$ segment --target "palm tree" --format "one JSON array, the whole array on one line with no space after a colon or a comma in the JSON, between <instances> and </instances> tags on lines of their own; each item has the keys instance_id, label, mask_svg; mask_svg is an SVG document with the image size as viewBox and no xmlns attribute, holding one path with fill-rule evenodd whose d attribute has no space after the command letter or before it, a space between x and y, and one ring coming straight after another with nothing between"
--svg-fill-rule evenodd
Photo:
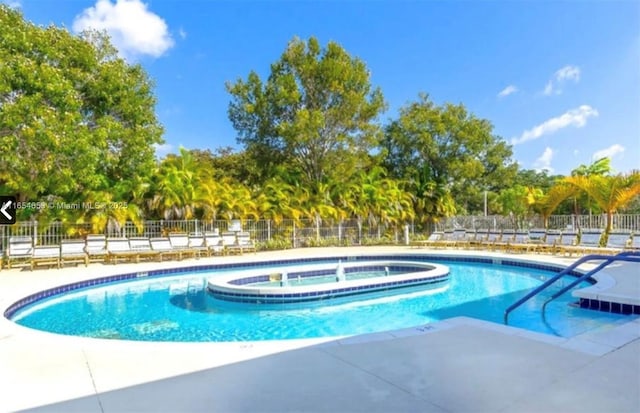
<instances>
[{"instance_id":1,"label":"palm tree","mask_svg":"<svg viewBox=\"0 0 640 413\"><path fill-rule=\"evenodd\" d=\"M241 184L229 181L227 181L222 183L222 188L220 202L221 213L229 220L236 219L244 220L249 217L258 218L258 207L255 201L253 200L251 192L247 187Z\"/></svg>"},{"instance_id":2,"label":"palm tree","mask_svg":"<svg viewBox=\"0 0 640 413\"><path fill-rule=\"evenodd\" d=\"M571 171L571 176L580 176L585 177L609 175L611 172L610 158L604 157L596 160L590 165L581 164L578 167ZM593 210L592 200L588 193L581 193L582 196L586 195L586 199L580 199L584 204L588 210L590 217ZM579 201L578 196L574 196L573 200L574 202L574 211L576 215L580 215L580 210L578 206Z\"/></svg>"},{"instance_id":3,"label":"palm tree","mask_svg":"<svg viewBox=\"0 0 640 413\"><path fill-rule=\"evenodd\" d=\"M415 212L413 208L414 196L403 189L403 184L399 181L387 178L381 184L382 189L385 193L386 197L386 201L383 215L385 222L393 225L396 235L399 226L412 220L415 216Z\"/></svg>"},{"instance_id":4,"label":"palm tree","mask_svg":"<svg viewBox=\"0 0 640 413\"><path fill-rule=\"evenodd\" d=\"M141 208L143 195L148 185L138 180L132 180L119 182L109 190L103 190L91 191L84 194L84 202L93 206L91 209L82 209L83 215L76 220L76 223L91 223L91 232L101 233L106 229L110 232L119 232L126 222L132 222L140 234L144 229L143 220L143 212Z\"/></svg>"},{"instance_id":5,"label":"palm tree","mask_svg":"<svg viewBox=\"0 0 640 413\"><path fill-rule=\"evenodd\" d=\"M578 166L578 167L571 171L571 176L583 176L602 175L606 175L610 174L611 170L610 162L610 158L605 157L595 160L591 165L586 165L582 164Z\"/></svg>"},{"instance_id":6,"label":"palm tree","mask_svg":"<svg viewBox=\"0 0 640 413\"><path fill-rule=\"evenodd\" d=\"M640 172L634 172L627 175L620 174L615 176L601 175L584 176L580 175L570 176L565 178L565 182L583 191L595 202L595 204L605 212L607 218L606 227L606 233L611 232L613 221L613 214L619 209L631 203L634 199L640 195Z\"/></svg>"},{"instance_id":7,"label":"palm tree","mask_svg":"<svg viewBox=\"0 0 640 413\"><path fill-rule=\"evenodd\" d=\"M446 183L442 182L431 177L429 168L425 166L410 183L409 187L414 196L414 209L415 213L418 217L418 221L422 223L435 222L442 217L454 216L456 212L455 202Z\"/></svg>"},{"instance_id":8,"label":"palm tree","mask_svg":"<svg viewBox=\"0 0 640 413\"><path fill-rule=\"evenodd\" d=\"M199 197L198 190L202 174L191 153L187 150L181 147L179 155L168 157L163 160L156 173L156 181L154 189L154 194L151 200L151 208L155 210L165 219L179 218L190 219L194 217L196 205L196 201Z\"/></svg>"},{"instance_id":9,"label":"palm tree","mask_svg":"<svg viewBox=\"0 0 640 413\"><path fill-rule=\"evenodd\" d=\"M202 218L205 219L215 221L222 208L222 198L224 195L224 187L217 181L209 177L209 178L200 180L196 192L195 202L198 208L200 208L202 212Z\"/></svg>"},{"instance_id":10,"label":"palm tree","mask_svg":"<svg viewBox=\"0 0 640 413\"><path fill-rule=\"evenodd\" d=\"M362 172L358 175L354 191L356 210L360 227L362 218L366 218L370 226L376 226L380 234L380 224L391 224L396 226L413 218L415 214L413 207L413 198L411 194L403 190L401 183L393 179L386 177L386 171L380 167L375 167L367 172Z\"/></svg>"},{"instance_id":11,"label":"palm tree","mask_svg":"<svg viewBox=\"0 0 640 413\"><path fill-rule=\"evenodd\" d=\"M539 198L535 202L531 207L542 215L544 222L544 227L548 229L548 222L551 215L562 202L571 197L574 197L579 190L578 188L563 181L553 186L548 193L544 194Z\"/></svg>"},{"instance_id":12,"label":"palm tree","mask_svg":"<svg viewBox=\"0 0 640 413\"><path fill-rule=\"evenodd\" d=\"M320 182L316 184L315 191L309 194L305 207L305 213L310 219L314 221L316 230L316 240L320 241L320 226L323 219L337 219L339 216L338 209L333 204L330 194L329 185Z\"/></svg>"},{"instance_id":13,"label":"palm tree","mask_svg":"<svg viewBox=\"0 0 640 413\"><path fill-rule=\"evenodd\" d=\"M294 195L294 187L280 178L276 177L269 180L261 189L256 197L256 203L258 207L259 213L262 217L269 219L273 219L277 225L285 218L291 218L298 221L303 213L297 199Z\"/></svg>"},{"instance_id":14,"label":"palm tree","mask_svg":"<svg viewBox=\"0 0 640 413\"><path fill-rule=\"evenodd\" d=\"M332 196L337 215L341 221L346 219L355 218L358 229L358 242L360 242L362 235L362 230L363 218L366 214L364 205L362 201L362 187L356 178L345 182L334 185L332 189Z\"/></svg>"}]
</instances>

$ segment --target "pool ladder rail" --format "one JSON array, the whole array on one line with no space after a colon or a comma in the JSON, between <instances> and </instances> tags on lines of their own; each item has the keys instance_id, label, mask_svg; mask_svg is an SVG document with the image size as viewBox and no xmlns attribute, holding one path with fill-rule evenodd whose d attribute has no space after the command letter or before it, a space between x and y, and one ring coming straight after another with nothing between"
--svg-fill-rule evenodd
<instances>
[{"instance_id":1,"label":"pool ladder rail","mask_svg":"<svg viewBox=\"0 0 640 413\"><path fill-rule=\"evenodd\" d=\"M640 263L640 252L632 251L626 251L613 256L612 255L593 254L582 257L566 268L536 288L507 308L504 313L504 324L508 324L508 317L511 312L520 306L575 269L582 264L591 261L604 261L593 269L585 273L561 289L544 302L542 309L543 311L548 303L565 293L580 283L584 281L613 262L618 261L635 262Z\"/></svg>"}]
</instances>

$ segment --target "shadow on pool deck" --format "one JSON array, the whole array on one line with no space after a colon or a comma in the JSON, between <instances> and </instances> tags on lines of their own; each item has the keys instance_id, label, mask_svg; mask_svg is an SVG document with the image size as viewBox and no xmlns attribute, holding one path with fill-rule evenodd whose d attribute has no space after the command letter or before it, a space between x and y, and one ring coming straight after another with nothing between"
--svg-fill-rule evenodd
<instances>
[{"instance_id":1,"label":"shadow on pool deck","mask_svg":"<svg viewBox=\"0 0 640 413\"><path fill-rule=\"evenodd\" d=\"M285 352L193 373L36 408L29 412L73 411L90 412L286 412L293 411L326 412L398 412L411 411L448 412L512 412L516 411L547 412L628 412L640 410L640 339L636 339L600 357L473 325L454 325L448 328L420 334L373 341L358 337ZM640 330L640 321L633 324Z\"/></svg>"}]
</instances>

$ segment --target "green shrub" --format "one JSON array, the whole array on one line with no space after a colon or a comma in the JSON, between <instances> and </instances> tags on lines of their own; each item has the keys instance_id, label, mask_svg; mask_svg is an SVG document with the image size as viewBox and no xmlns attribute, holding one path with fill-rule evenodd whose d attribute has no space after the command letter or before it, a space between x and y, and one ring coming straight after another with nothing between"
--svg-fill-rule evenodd
<instances>
[{"instance_id":1,"label":"green shrub","mask_svg":"<svg viewBox=\"0 0 640 413\"><path fill-rule=\"evenodd\" d=\"M291 239L281 238L273 238L273 239L261 242L258 242L256 246L258 251L279 250L283 250L292 248L292 243Z\"/></svg>"}]
</instances>

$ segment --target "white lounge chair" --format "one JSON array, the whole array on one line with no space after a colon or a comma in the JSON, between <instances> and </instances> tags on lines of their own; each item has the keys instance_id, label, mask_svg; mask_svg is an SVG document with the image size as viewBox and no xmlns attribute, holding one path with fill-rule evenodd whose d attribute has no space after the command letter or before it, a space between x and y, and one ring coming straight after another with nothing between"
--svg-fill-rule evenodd
<instances>
[{"instance_id":1,"label":"white lounge chair","mask_svg":"<svg viewBox=\"0 0 640 413\"><path fill-rule=\"evenodd\" d=\"M492 250L495 248L496 244L500 242L501 238L501 233L502 232L493 230L488 232L486 239L480 244L480 248Z\"/></svg>"},{"instance_id":2,"label":"white lounge chair","mask_svg":"<svg viewBox=\"0 0 640 413\"><path fill-rule=\"evenodd\" d=\"M180 250L176 250L172 247L170 239L167 237L159 237L157 238L151 238L150 241L151 247L153 251L157 252L159 260L162 261L165 257L170 259L175 258L180 260L182 259L182 255Z\"/></svg>"},{"instance_id":3,"label":"white lounge chair","mask_svg":"<svg viewBox=\"0 0 640 413\"><path fill-rule=\"evenodd\" d=\"M500 238L493 243L493 248L496 249L500 248L506 250L508 249L510 245L514 242L516 233L513 229L506 229L502 231Z\"/></svg>"},{"instance_id":4,"label":"white lounge chair","mask_svg":"<svg viewBox=\"0 0 640 413\"><path fill-rule=\"evenodd\" d=\"M627 249L629 250L636 251L640 251L640 233L634 233L631 235L631 239L628 245Z\"/></svg>"},{"instance_id":5,"label":"white lounge chair","mask_svg":"<svg viewBox=\"0 0 640 413\"><path fill-rule=\"evenodd\" d=\"M582 230L580 234L579 242L572 246L564 246L561 251L570 255L573 253L585 254L590 253L596 253L601 251L600 241L603 231L601 230L590 230Z\"/></svg>"},{"instance_id":6,"label":"white lounge chair","mask_svg":"<svg viewBox=\"0 0 640 413\"><path fill-rule=\"evenodd\" d=\"M147 237L130 237L129 240L129 245L134 259L137 262L144 258L146 259L150 259L159 257L159 253L153 250L150 243L150 239Z\"/></svg>"},{"instance_id":7,"label":"white lounge chair","mask_svg":"<svg viewBox=\"0 0 640 413\"><path fill-rule=\"evenodd\" d=\"M180 252L181 256L184 257L191 256L195 258L199 257L199 251L191 248L189 244L189 236L184 233L174 233L168 235L173 249Z\"/></svg>"},{"instance_id":8,"label":"white lounge chair","mask_svg":"<svg viewBox=\"0 0 640 413\"><path fill-rule=\"evenodd\" d=\"M454 230L445 230L442 234L441 238L436 242L434 246L446 248L455 246Z\"/></svg>"},{"instance_id":9,"label":"white lounge chair","mask_svg":"<svg viewBox=\"0 0 640 413\"><path fill-rule=\"evenodd\" d=\"M610 233L609 232L606 245L599 250L604 253L616 254L623 251L623 250L627 249L632 239L630 232L626 231L614 231Z\"/></svg>"},{"instance_id":10,"label":"white lounge chair","mask_svg":"<svg viewBox=\"0 0 640 413\"><path fill-rule=\"evenodd\" d=\"M437 246L437 243L441 240L443 236L443 232L441 231L434 231L434 232L430 234L428 238L425 240L417 240L413 242L413 245L419 247L433 247Z\"/></svg>"},{"instance_id":11,"label":"white lounge chair","mask_svg":"<svg viewBox=\"0 0 640 413\"><path fill-rule=\"evenodd\" d=\"M191 234L188 238L188 247L189 249L197 252L197 256L203 255L208 256L210 255L210 251L206 244L206 241L204 235Z\"/></svg>"},{"instance_id":12,"label":"white lounge chair","mask_svg":"<svg viewBox=\"0 0 640 413\"><path fill-rule=\"evenodd\" d=\"M454 230L452 236L452 242L453 242L452 246L466 248L470 247L469 246L469 241L467 237L467 233L466 229L461 229L459 228Z\"/></svg>"},{"instance_id":13,"label":"white lounge chair","mask_svg":"<svg viewBox=\"0 0 640 413\"><path fill-rule=\"evenodd\" d=\"M89 261L88 256L85 250L86 244L85 240L68 239L66 240L62 240L60 246L60 265L63 266L66 264L75 263L75 264L82 263L87 266Z\"/></svg>"},{"instance_id":14,"label":"white lounge chair","mask_svg":"<svg viewBox=\"0 0 640 413\"><path fill-rule=\"evenodd\" d=\"M86 238L85 252L87 253L88 258L89 262L104 261L108 258L108 252L106 246L106 236L102 234L89 234Z\"/></svg>"},{"instance_id":15,"label":"white lounge chair","mask_svg":"<svg viewBox=\"0 0 640 413\"><path fill-rule=\"evenodd\" d=\"M222 239L219 234L220 233L214 232L209 233L208 231L205 235L205 242L207 247L209 251L209 255L214 255L212 254L220 255L224 254L224 247L222 243Z\"/></svg>"},{"instance_id":16,"label":"white lounge chair","mask_svg":"<svg viewBox=\"0 0 640 413\"><path fill-rule=\"evenodd\" d=\"M256 247L254 241L250 237L249 232L239 232L236 236L236 243L228 247L232 251L239 251L240 254L242 254L246 251L251 251L256 252Z\"/></svg>"},{"instance_id":17,"label":"white lounge chair","mask_svg":"<svg viewBox=\"0 0 640 413\"><path fill-rule=\"evenodd\" d=\"M555 249L555 253L560 253L564 254L568 253L570 255L575 251L574 249L577 244L577 233L573 231L562 231L560 238L556 240Z\"/></svg>"},{"instance_id":18,"label":"white lounge chair","mask_svg":"<svg viewBox=\"0 0 640 413\"><path fill-rule=\"evenodd\" d=\"M107 254L107 262L115 264L117 263L119 259L122 259L130 261L135 259L136 253L132 251L129 243L129 239L125 238L107 238L106 242Z\"/></svg>"},{"instance_id":19,"label":"white lounge chair","mask_svg":"<svg viewBox=\"0 0 640 413\"><path fill-rule=\"evenodd\" d=\"M31 259L33 252L33 248L32 241L31 237L21 236L15 236L9 238L9 242L6 254L7 268L12 268L12 263L15 261L22 261L27 264Z\"/></svg>"},{"instance_id":20,"label":"white lounge chair","mask_svg":"<svg viewBox=\"0 0 640 413\"><path fill-rule=\"evenodd\" d=\"M39 265L44 265L55 266L56 268L60 268L60 259L61 249L59 245L42 245L34 247L30 263L30 269L33 271L34 268Z\"/></svg>"},{"instance_id":21,"label":"white lounge chair","mask_svg":"<svg viewBox=\"0 0 640 413\"><path fill-rule=\"evenodd\" d=\"M470 246L472 248L481 248L483 243L486 242L487 238L488 238L489 230L487 229L477 229L474 234L473 238L469 240Z\"/></svg>"},{"instance_id":22,"label":"white lounge chair","mask_svg":"<svg viewBox=\"0 0 640 413\"><path fill-rule=\"evenodd\" d=\"M556 230L548 230L546 234L542 243L538 244L536 247L536 252L542 252L555 254L557 246L561 239L561 232Z\"/></svg>"},{"instance_id":23,"label":"white lounge chair","mask_svg":"<svg viewBox=\"0 0 640 413\"><path fill-rule=\"evenodd\" d=\"M506 248L507 252L529 252L533 248L535 248L535 244L530 243L529 234L527 231L516 231L515 235L512 241L508 242Z\"/></svg>"},{"instance_id":24,"label":"white lounge chair","mask_svg":"<svg viewBox=\"0 0 640 413\"><path fill-rule=\"evenodd\" d=\"M233 232L224 232L221 234L222 246L225 252L226 255L227 252L236 251L234 247L236 244L236 234Z\"/></svg>"},{"instance_id":25,"label":"white lounge chair","mask_svg":"<svg viewBox=\"0 0 640 413\"><path fill-rule=\"evenodd\" d=\"M539 245L543 243L547 232L545 229L538 228L534 228L534 229L529 230L528 237L530 243Z\"/></svg>"}]
</instances>

